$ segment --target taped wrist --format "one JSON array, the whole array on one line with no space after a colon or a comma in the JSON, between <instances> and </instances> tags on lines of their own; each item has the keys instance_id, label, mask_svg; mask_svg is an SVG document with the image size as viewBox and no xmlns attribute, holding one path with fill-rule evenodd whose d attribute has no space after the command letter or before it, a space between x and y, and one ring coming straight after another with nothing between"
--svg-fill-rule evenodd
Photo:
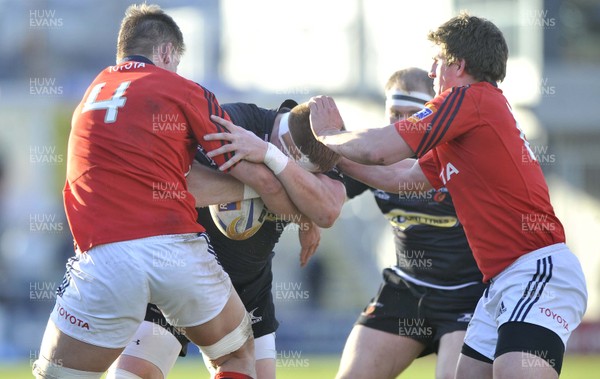
<instances>
[{"instance_id":1,"label":"taped wrist","mask_svg":"<svg viewBox=\"0 0 600 379\"><path fill-rule=\"evenodd\" d=\"M268 148L264 160L264 164L276 175L280 174L284 170L287 165L288 161L288 157L271 143L268 143Z\"/></svg>"}]
</instances>

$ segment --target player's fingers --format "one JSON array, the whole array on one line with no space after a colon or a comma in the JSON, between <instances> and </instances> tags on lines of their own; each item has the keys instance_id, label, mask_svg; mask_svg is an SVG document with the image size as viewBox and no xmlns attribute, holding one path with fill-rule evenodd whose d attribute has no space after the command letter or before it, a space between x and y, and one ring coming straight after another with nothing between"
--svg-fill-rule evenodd
<instances>
[{"instance_id":1,"label":"player's fingers","mask_svg":"<svg viewBox=\"0 0 600 379\"><path fill-rule=\"evenodd\" d=\"M211 151L207 152L207 156L211 158L222 154L231 152L237 150L237 146L233 144L226 144L224 145Z\"/></svg>"},{"instance_id":2,"label":"player's fingers","mask_svg":"<svg viewBox=\"0 0 600 379\"><path fill-rule=\"evenodd\" d=\"M204 135L203 139L207 141L216 140L225 140L230 141L233 139L233 135L230 133L226 133L220 132L222 133L212 133Z\"/></svg>"},{"instance_id":3,"label":"player's fingers","mask_svg":"<svg viewBox=\"0 0 600 379\"><path fill-rule=\"evenodd\" d=\"M212 115L210 116L212 121L215 122L229 130L233 129L238 128L237 126L230 121L227 120L215 115Z\"/></svg>"},{"instance_id":4,"label":"player's fingers","mask_svg":"<svg viewBox=\"0 0 600 379\"><path fill-rule=\"evenodd\" d=\"M337 108L336 104L333 98L327 95L325 101L328 107L329 108L333 108L333 109Z\"/></svg>"},{"instance_id":5,"label":"player's fingers","mask_svg":"<svg viewBox=\"0 0 600 379\"><path fill-rule=\"evenodd\" d=\"M303 267L307 264L310 259L315 253L318 246L318 242L317 244L311 245L307 250L306 248L306 252L303 256L301 260L301 267Z\"/></svg>"},{"instance_id":6,"label":"player's fingers","mask_svg":"<svg viewBox=\"0 0 600 379\"><path fill-rule=\"evenodd\" d=\"M305 266L308 261L308 256L307 258L308 253L308 249L306 247L302 247L300 254L300 266L303 267Z\"/></svg>"},{"instance_id":7,"label":"player's fingers","mask_svg":"<svg viewBox=\"0 0 600 379\"><path fill-rule=\"evenodd\" d=\"M204 140L225 140L230 141L234 139L234 135L230 133L210 133L212 134L208 134L204 135Z\"/></svg>"},{"instance_id":8,"label":"player's fingers","mask_svg":"<svg viewBox=\"0 0 600 379\"><path fill-rule=\"evenodd\" d=\"M224 171L230 168L242 159L241 156L237 155L235 155L225 163L219 167L219 170Z\"/></svg>"},{"instance_id":9,"label":"player's fingers","mask_svg":"<svg viewBox=\"0 0 600 379\"><path fill-rule=\"evenodd\" d=\"M311 111L313 110L317 111L323 109L325 105L324 100L325 102L325 96L321 95L319 95L311 98L308 103L309 103L309 107Z\"/></svg>"}]
</instances>

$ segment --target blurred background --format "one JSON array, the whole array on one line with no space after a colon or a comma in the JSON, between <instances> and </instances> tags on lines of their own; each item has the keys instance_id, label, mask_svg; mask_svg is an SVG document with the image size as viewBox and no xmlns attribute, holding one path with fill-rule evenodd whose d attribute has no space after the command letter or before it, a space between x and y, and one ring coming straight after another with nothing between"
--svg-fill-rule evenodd
<instances>
[{"instance_id":1,"label":"blurred background","mask_svg":"<svg viewBox=\"0 0 600 379\"><path fill-rule=\"evenodd\" d=\"M405 1L383 0L252 0L156 0L181 26L187 47L178 72L212 90L221 103L239 101L255 103L266 108L275 108L288 97L302 102L317 94L334 95L348 128L379 127L385 125L383 87L392 72L412 65L429 70L432 54L425 35L462 9L493 20L505 34L510 50L507 79L501 84L547 176L554 207L566 230L568 244L583 263L590 294L585 323L574 333L567 351L574 353L600 353L600 111L598 90L600 83L600 0L433 0ZM55 299L54 291L62 279L66 259L73 253L71 235L63 212L61 191L65 180L66 146L72 112L89 84L102 69L115 63L116 41L119 25L129 1L51 0L0 0L0 362L35 360L47 318ZM299 269L297 232L291 228L286 231L275 258L273 292L281 325L278 335L278 348L286 354L340 354L353 322L381 283L380 268L395 262L391 230L368 193L347 203L340 218L332 229L324 230L320 249L306 269Z\"/></svg>"}]
</instances>

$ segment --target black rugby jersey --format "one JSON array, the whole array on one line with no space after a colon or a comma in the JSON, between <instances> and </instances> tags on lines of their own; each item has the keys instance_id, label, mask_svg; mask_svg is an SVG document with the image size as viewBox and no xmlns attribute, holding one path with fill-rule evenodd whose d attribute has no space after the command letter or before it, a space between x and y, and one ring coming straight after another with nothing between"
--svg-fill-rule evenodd
<instances>
[{"instance_id":1,"label":"black rugby jersey","mask_svg":"<svg viewBox=\"0 0 600 379\"><path fill-rule=\"evenodd\" d=\"M198 208L198 222L205 227L217 257L224 269L229 275L236 289L261 277L262 270L270 266L270 261L274 255L273 250L288 223L280 217L276 218L271 213L257 232L248 239L239 241L232 240L223 235L212 220L209 210L205 208ZM228 113L233 123L250 131L266 141L270 140L271 134L278 111L261 108L253 104L239 103L231 103L229 104L222 104L222 108ZM343 181L341 173L335 169L324 174L333 179Z\"/></svg>"},{"instance_id":2,"label":"black rugby jersey","mask_svg":"<svg viewBox=\"0 0 600 379\"><path fill-rule=\"evenodd\" d=\"M482 280L482 275L477 267L462 227L458 219L449 193L444 187L439 190L421 190L417 185L405 184L402 191L395 194L374 189L346 175L344 178L348 197L352 198L370 189L374 195L377 205L392 225L394 236L397 260L396 266L403 272L416 279L439 286L454 286Z\"/></svg>"}]
</instances>

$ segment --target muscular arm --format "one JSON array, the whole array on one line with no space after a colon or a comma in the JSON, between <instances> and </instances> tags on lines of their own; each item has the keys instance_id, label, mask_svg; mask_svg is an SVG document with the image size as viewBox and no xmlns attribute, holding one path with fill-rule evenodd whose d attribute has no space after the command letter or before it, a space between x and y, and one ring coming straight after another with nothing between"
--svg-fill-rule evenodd
<instances>
[{"instance_id":1,"label":"muscular arm","mask_svg":"<svg viewBox=\"0 0 600 379\"><path fill-rule=\"evenodd\" d=\"M414 155L413 151L397 132L393 124L381 128L360 130L351 132L342 130L343 122L333 99L326 97L317 97L310 100L310 117L311 127L316 138L322 143L337 153L355 162L370 165L389 165Z\"/></svg>"},{"instance_id":2,"label":"muscular arm","mask_svg":"<svg viewBox=\"0 0 600 379\"><path fill-rule=\"evenodd\" d=\"M285 191L284 187L271 171L262 164L257 164L246 161L242 161L231 171L231 175L214 170L195 161L187 179L189 192L196 198L196 207L203 207L208 205L225 203L243 200L244 182L255 190L262 199L269 210L277 215L300 215L300 211L296 207Z\"/></svg>"},{"instance_id":3,"label":"muscular arm","mask_svg":"<svg viewBox=\"0 0 600 379\"><path fill-rule=\"evenodd\" d=\"M269 210L278 215L300 215L301 213L286 192L284 187L280 181L273 175L272 171L262 164L253 163L243 160L230 170L230 174L238 180L253 188L260 196Z\"/></svg>"},{"instance_id":4,"label":"muscular arm","mask_svg":"<svg viewBox=\"0 0 600 379\"><path fill-rule=\"evenodd\" d=\"M213 204L219 204L237 201L243 199L244 184L239 181L232 176L205 166L194 161L191 172L187 175L188 191L196 198L196 207L204 207Z\"/></svg>"},{"instance_id":5,"label":"muscular arm","mask_svg":"<svg viewBox=\"0 0 600 379\"><path fill-rule=\"evenodd\" d=\"M345 190L342 183L336 181L324 175L316 175L305 170L291 160L287 160L284 170L279 172L277 177L299 212L311 219L320 227L330 227L338 216L345 199ZM221 169L229 167L237 162L238 164L252 162L260 163L264 161L268 145L267 143L252 133L226 120L213 116L213 120L226 127L229 133L218 133L205 136L207 140L222 139L231 142L207 153L209 157L228 152L235 151L234 157L224 164ZM256 189L252 183L245 182L251 186ZM283 213L292 214L296 212L280 212ZM277 212L267 205L271 211Z\"/></svg>"},{"instance_id":6,"label":"muscular arm","mask_svg":"<svg viewBox=\"0 0 600 379\"><path fill-rule=\"evenodd\" d=\"M372 187L391 193L398 193L402 188L403 183L417 183L424 190L432 188L432 187L421 169L418 160L409 158L388 166L370 166L357 163L343 157L338 164L338 167L346 174Z\"/></svg>"},{"instance_id":7,"label":"muscular arm","mask_svg":"<svg viewBox=\"0 0 600 379\"><path fill-rule=\"evenodd\" d=\"M291 199L297 206L300 211L319 226L325 228L331 227L339 215L345 200L345 189L343 184L339 181L330 178L323 174L314 174L307 171L290 160L285 168L277 177L283 185Z\"/></svg>"}]
</instances>

